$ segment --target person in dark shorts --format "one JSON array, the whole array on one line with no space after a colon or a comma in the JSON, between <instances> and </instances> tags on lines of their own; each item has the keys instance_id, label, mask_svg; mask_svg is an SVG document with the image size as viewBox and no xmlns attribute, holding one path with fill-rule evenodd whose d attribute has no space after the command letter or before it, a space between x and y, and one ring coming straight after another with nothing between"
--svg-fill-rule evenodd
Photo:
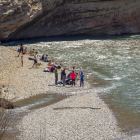
<instances>
[{"instance_id":1,"label":"person in dark shorts","mask_svg":"<svg viewBox=\"0 0 140 140\"><path fill-rule=\"evenodd\" d=\"M37 51L34 55L34 63L32 67L34 67L34 66L37 62L37 53L38 53Z\"/></svg>"},{"instance_id":2,"label":"person in dark shorts","mask_svg":"<svg viewBox=\"0 0 140 140\"><path fill-rule=\"evenodd\" d=\"M20 45L20 49L18 57L19 57L20 53L21 51L23 55L23 49L24 47L22 43Z\"/></svg>"},{"instance_id":3,"label":"person in dark shorts","mask_svg":"<svg viewBox=\"0 0 140 140\"><path fill-rule=\"evenodd\" d=\"M61 64L56 67L59 69L61 68Z\"/></svg>"},{"instance_id":4,"label":"person in dark shorts","mask_svg":"<svg viewBox=\"0 0 140 140\"><path fill-rule=\"evenodd\" d=\"M63 81L63 70L61 68L61 81Z\"/></svg>"}]
</instances>

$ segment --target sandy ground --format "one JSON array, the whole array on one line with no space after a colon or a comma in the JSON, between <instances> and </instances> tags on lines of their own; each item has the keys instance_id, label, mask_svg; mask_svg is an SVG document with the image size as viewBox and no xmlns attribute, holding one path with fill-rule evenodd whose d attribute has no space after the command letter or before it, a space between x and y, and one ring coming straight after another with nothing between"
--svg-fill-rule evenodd
<instances>
[{"instance_id":1,"label":"sandy ground","mask_svg":"<svg viewBox=\"0 0 140 140\"><path fill-rule=\"evenodd\" d=\"M31 68L34 62L28 59L29 55L24 55L23 58L24 63L22 68L20 56L17 57L18 53L13 49L0 46L0 53L1 51L0 60L0 83L1 87L4 86L3 90L3 94L1 96L14 101L29 97L38 94L43 93L47 93L51 92L64 94L73 95L55 104L42 108L31 111L27 115L23 117L17 127L23 132L18 136L18 139L39 140L82 140L80 139L89 140L102 140L123 139L127 136L123 133L117 125L116 119L114 118L113 113L109 109L105 103L101 100L94 89L91 89L90 85L86 81L84 87L80 87L79 80L75 87L68 86L64 87L59 85L55 86L54 73L46 72L42 71L47 68L48 63L44 62L40 62L43 64L37 68ZM60 78L60 69L59 71L59 80Z\"/></svg>"}]
</instances>

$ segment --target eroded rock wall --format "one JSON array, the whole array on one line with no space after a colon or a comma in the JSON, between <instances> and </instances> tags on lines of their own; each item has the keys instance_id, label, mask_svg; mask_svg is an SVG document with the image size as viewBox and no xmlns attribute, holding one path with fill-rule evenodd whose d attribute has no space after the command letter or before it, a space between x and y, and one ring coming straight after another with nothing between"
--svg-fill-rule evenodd
<instances>
[{"instance_id":1,"label":"eroded rock wall","mask_svg":"<svg viewBox=\"0 0 140 140\"><path fill-rule=\"evenodd\" d=\"M3 0L1 1L0 2L0 40L7 39L9 36L11 34L18 30L20 28L25 26L23 25L25 25L41 14L42 10L42 6L39 0Z\"/></svg>"},{"instance_id":2,"label":"eroded rock wall","mask_svg":"<svg viewBox=\"0 0 140 140\"><path fill-rule=\"evenodd\" d=\"M138 0L19 0L7 0L7 2L0 2L0 40L18 39L38 37L46 36L63 35L87 34L97 35L101 35L105 34L110 35L110 34L135 33L140 33L140 1Z\"/></svg>"}]
</instances>

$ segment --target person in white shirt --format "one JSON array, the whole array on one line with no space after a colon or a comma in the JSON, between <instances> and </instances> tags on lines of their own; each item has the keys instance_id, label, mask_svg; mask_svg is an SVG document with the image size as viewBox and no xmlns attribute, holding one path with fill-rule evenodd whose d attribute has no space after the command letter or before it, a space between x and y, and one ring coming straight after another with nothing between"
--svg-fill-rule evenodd
<instances>
[{"instance_id":1,"label":"person in white shirt","mask_svg":"<svg viewBox=\"0 0 140 140\"><path fill-rule=\"evenodd\" d=\"M37 51L34 55L34 63L32 67L34 67L34 66L37 62L37 56L38 58L37 53L38 53Z\"/></svg>"}]
</instances>

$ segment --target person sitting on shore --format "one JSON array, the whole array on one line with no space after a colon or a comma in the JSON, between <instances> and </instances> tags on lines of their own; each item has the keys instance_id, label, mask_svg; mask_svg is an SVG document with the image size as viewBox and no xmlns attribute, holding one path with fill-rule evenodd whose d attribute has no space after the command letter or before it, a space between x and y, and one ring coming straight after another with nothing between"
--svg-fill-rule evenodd
<instances>
[{"instance_id":1,"label":"person sitting on shore","mask_svg":"<svg viewBox=\"0 0 140 140\"><path fill-rule=\"evenodd\" d=\"M31 54L29 55L34 56L34 49L33 49L27 54Z\"/></svg>"},{"instance_id":2,"label":"person sitting on shore","mask_svg":"<svg viewBox=\"0 0 140 140\"><path fill-rule=\"evenodd\" d=\"M23 50L23 54L27 54L27 47Z\"/></svg>"},{"instance_id":3,"label":"person sitting on shore","mask_svg":"<svg viewBox=\"0 0 140 140\"><path fill-rule=\"evenodd\" d=\"M57 66L54 64L53 65L54 67L58 69L62 68L61 67L61 64Z\"/></svg>"},{"instance_id":4,"label":"person sitting on shore","mask_svg":"<svg viewBox=\"0 0 140 140\"><path fill-rule=\"evenodd\" d=\"M56 67L59 69L61 68L61 64Z\"/></svg>"},{"instance_id":5,"label":"person sitting on shore","mask_svg":"<svg viewBox=\"0 0 140 140\"><path fill-rule=\"evenodd\" d=\"M44 56L43 62L44 61L45 62L49 62L48 58L47 60L48 55Z\"/></svg>"},{"instance_id":6,"label":"person sitting on shore","mask_svg":"<svg viewBox=\"0 0 140 140\"><path fill-rule=\"evenodd\" d=\"M71 72L67 75L66 79L70 79Z\"/></svg>"},{"instance_id":7,"label":"person sitting on shore","mask_svg":"<svg viewBox=\"0 0 140 140\"><path fill-rule=\"evenodd\" d=\"M44 59L44 53L40 59L41 60L43 61Z\"/></svg>"},{"instance_id":8,"label":"person sitting on shore","mask_svg":"<svg viewBox=\"0 0 140 140\"><path fill-rule=\"evenodd\" d=\"M51 59L48 64L49 68L51 65Z\"/></svg>"},{"instance_id":9,"label":"person sitting on shore","mask_svg":"<svg viewBox=\"0 0 140 140\"><path fill-rule=\"evenodd\" d=\"M52 65L56 68L58 67L54 64Z\"/></svg>"},{"instance_id":10,"label":"person sitting on shore","mask_svg":"<svg viewBox=\"0 0 140 140\"><path fill-rule=\"evenodd\" d=\"M71 84L71 82L70 78L71 72L67 75L66 80L66 84L69 85Z\"/></svg>"},{"instance_id":11,"label":"person sitting on shore","mask_svg":"<svg viewBox=\"0 0 140 140\"><path fill-rule=\"evenodd\" d=\"M52 65L51 64L50 71L51 72L53 73L55 69L56 68Z\"/></svg>"},{"instance_id":12,"label":"person sitting on shore","mask_svg":"<svg viewBox=\"0 0 140 140\"><path fill-rule=\"evenodd\" d=\"M48 64L49 71L51 68L52 64L51 63L51 59Z\"/></svg>"}]
</instances>

